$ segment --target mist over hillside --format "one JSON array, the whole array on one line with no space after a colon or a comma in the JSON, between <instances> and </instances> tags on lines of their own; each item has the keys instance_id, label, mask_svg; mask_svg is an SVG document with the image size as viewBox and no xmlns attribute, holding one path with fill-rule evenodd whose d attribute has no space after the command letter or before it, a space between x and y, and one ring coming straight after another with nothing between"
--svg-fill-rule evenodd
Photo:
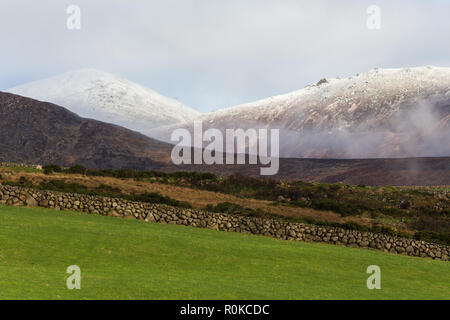
<instances>
[{"instance_id":1,"label":"mist over hillside","mask_svg":"<svg viewBox=\"0 0 450 320\"><path fill-rule=\"evenodd\" d=\"M377 69L345 79L324 79L299 91L209 113L196 119L203 122L204 129L217 128L223 132L227 129L271 128L280 129L280 157L317 158L373 158L450 156L450 146L447 141L450 134L450 68L428 67L397 69ZM148 135L169 142L171 132L180 125L173 125L143 132ZM192 130L192 123L181 127Z\"/></svg>"}]
</instances>

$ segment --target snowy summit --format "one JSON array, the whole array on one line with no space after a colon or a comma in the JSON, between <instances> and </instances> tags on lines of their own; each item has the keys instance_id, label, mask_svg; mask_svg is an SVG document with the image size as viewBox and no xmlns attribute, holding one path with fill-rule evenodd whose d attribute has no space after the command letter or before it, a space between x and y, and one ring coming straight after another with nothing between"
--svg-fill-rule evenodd
<instances>
[{"instance_id":1,"label":"snowy summit","mask_svg":"<svg viewBox=\"0 0 450 320\"><path fill-rule=\"evenodd\" d=\"M83 117L90 118L122 126L135 131L143 131L161 126L185 122L197 117L200 113L177 101L164 96L152 90L115 75L94 69L81 69L38 81L32 82L6 90L7 92L42 101L49 102L62 106Z\"/></svg>"}]
</instances>

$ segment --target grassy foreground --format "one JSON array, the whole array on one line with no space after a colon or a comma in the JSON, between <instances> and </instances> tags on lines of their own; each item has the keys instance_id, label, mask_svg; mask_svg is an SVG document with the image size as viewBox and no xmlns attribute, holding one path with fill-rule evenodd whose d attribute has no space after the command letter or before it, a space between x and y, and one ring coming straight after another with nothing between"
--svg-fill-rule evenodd
<instances>
[{"instance_id":1,"label":"grassy foreground","mask_svg":"<svg viewBox=\"0 0 450 320\"><path fill-rule=\"evenodd\" d=\"M170 225L162 225L129 220L42 209L30 209L0 206L0 299L450 299L450 264L447 262L386 254L381 252L310 243L290 242L255 236ZM368 290L366 286L367 275L366 270L369 265L379 265L382 272L382 290ZM81 290L67 290L66 285L66 268L71 265L78 265L81 269Z\"/></svg>"}]
</instances>

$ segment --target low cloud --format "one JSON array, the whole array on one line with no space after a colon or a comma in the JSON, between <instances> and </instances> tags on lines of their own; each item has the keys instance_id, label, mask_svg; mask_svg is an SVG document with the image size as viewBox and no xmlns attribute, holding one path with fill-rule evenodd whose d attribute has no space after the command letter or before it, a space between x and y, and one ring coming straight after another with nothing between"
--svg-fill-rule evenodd
<instances>
[{"instance_id":1,"label":"low cloud","mask_svg":"<svg viewBox=\"0 0 450 320\"><path fill-rule=\"evenodd\" d=\"M396 115L384 124L379 124L374 128L368 128L364 127L348 129L316 130L307 130L300 132L296 132L284 130L281 134L283 138L281 143L282 147L280 152L283 157L318 158L381 158L450 156L450 146L447 141L450 134L450 123L448 119L450 112L450 99L440 106L429 102L421 101L414 105L402 108Z\"/></svg>"}]
</instances>

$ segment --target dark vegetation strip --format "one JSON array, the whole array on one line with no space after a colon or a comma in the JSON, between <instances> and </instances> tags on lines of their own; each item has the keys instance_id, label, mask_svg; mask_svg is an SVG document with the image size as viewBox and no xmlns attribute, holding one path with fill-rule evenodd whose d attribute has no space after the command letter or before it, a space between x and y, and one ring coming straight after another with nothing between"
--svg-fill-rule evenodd
<instances>
[{"instance_id":1,"label":"dark vegetation strip","mask_svg":"<svg viewBox=\"0 0 450 320\"><path fill-rule=\"evenodd\" d=\"M65 169L55 165L44 166L44 173L59 172L125 179L147 180L149 182L156 182L233 195L238 197L272 201L297 207L306 207L318 210L332 211L345 216L352 216L369 212L374 219L381 214L395 217L410 216L450 217L450 202L447 195L442 199L438 199L433 193L423 190L402 190L391 186L381 187L352 186L344 184L325 184L309 183L301 181L289 182L282 182L265 178L254 178L241 175L233 175L226 177L218 177L212 173L189 172L182 172L168 173L156 171L137 171L125 169L117 170L97 170L87 169L80 165ZM378 191L382 188L382 192Z\"/></svg>"},{"instance_id":2,"label":"dark vegetation strip","mask_svg":"<svg viewBox=\"0 0 450 320\"><path fill-rule=\"evenodd\" d=\"M154 203L170 205L170 206L184 208L193 208L190 204L186 202L179 201L155 192L150 192L139 194L126 194L122 193L121 189L108 186L103 184L94 188L88 188L87 186L76 183L67 183L61 180L52 180L41 182L37 185L34 184L24 177L21 177L18 182L6 181L1 182L5 185L16 186L41 190L58 191L58 192L82 194L96 196L100 196L112 198L122 198L130 201Z\"/></svg>"},{"instance_id":3,"label":"dark vegetation strip","mask_svg":"<svg viewBox=\"0 0 450 320\"><path fill-rule=\"evenodd\" d=\"M291 217L287 217L260 210L255 210L250 208L246 208L240 205L228 202L224 202L216 205L207 205L205 210L211 212L267 218L273 218L280 219L291 222L298 222L326 226L339 227L344 229L380 233L395 236L409 238L429 242L450 245L450 233L440 233L424 230L412 234L386 226L379 226L367 227L352 221L342 223L322 222L311 218ZM68 183L61 180L51 180L39 183L37 186L23 176L17 182L7 181L1 182L6 185L17 186L42 190L47 190L107 197L114 198L121 198L133 201L164 204L176 207L187 208L192 208L191 204L187 202L182 202L160 194L155 192L129 195L123 193L121 189L108 186L103 184L97 187L92 188L76 183ZM204 174L180 173L173 173L172 176L179 177L200 177ZM112 172L116 174L118 179L121 174L116 171ZM323 210L330 210L330 206L326 205ZM329 204L326 201L321 204ZM79 171L75 172L70 173L80 173ZM82 174L86 174L85 170ZM74 170L73 168L68 170Z\"/></svg>"},{"instance_id":4,"label":"dark vegetation strip","mask_svg":"<svg viewBox=\"0 0 450 320\"><path fill-rule=\"evenodd\" d=\"M53 165L44 167L45 173L59 172L118 178L161 183L178 186L233 195L237 197L273 201L275 205L280 204L296 207L335 212L344 217L368 214L373 219L389 216L399 221L407 218L409 229L420 231L423 237L431 237L448 239L450 232L450 202L448 193L445 189L438 194L428 189L403 189L389 186L379 187L354 186L343 184L310 183L301 181L280 181L267 178L254 178L241 175L233 175L226 177L219 177L211 173L191 172L181 172L167 173L159 171L138 171L126 169L116 170L91 170L79 165L66 169Z\"/></svg>"}]
</instances>

